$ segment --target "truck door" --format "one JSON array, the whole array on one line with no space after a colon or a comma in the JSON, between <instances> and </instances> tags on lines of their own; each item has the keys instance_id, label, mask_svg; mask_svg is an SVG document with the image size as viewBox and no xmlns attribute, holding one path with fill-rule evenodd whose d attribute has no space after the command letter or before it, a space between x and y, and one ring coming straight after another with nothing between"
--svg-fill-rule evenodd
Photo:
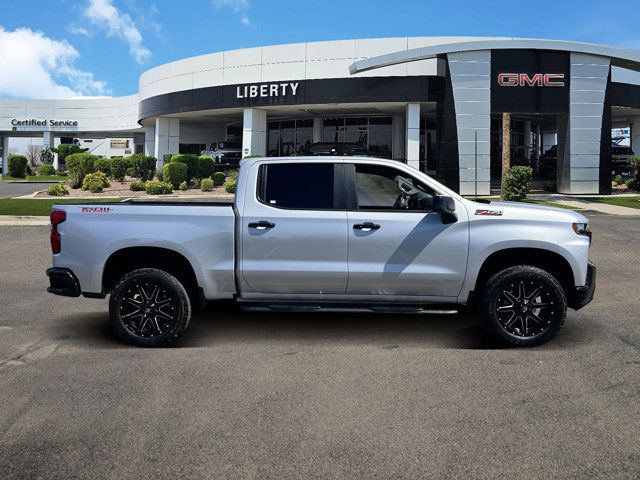
<instances>
[{"instance_id":1,"label":"truck door","mask_svg":"<svg viewBox=\"0 0 640 480\"><path fill-rule=\"evenodd\" d=\"M347 279L347 219L344 201L343 164L321 160L317 162L308 160L300 163L282 162L267 162L255 166L256 171L248 175L249 182L255 182L256 190L247 185L244 211L240 214L241 256L240 269L246 293L299 295L322 294L345 294Z\"/></svg>"},{"instance_id":2,"label":"truck door","mask_svg":"<svg viewBox=\"0 0 640 480\"><path fill-rule=\"evenodd\" d=\"M435 192L424 183L401 170L393 167L373 164L345 164L345 180L350 201L348 208L349 262L348 295L391 295L457 297L464 281L468 250L468 226L466 210L460 203L457 207L458 223L442 224L441 214L430 209Z\"/></svg>"}]
</instances>

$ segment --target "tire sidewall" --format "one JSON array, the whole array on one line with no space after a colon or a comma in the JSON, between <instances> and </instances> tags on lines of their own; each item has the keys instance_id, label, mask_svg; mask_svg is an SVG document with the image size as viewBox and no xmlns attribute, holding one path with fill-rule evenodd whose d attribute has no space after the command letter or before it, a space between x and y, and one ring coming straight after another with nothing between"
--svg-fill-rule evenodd
<instances>
[{"instance_id":1,"label":"tire sidewall","mask_svg":"<svg viewBox=\"0 0 640 480\"><path fill-rule=\"evenodd\" d=\"M539 268L527 266L520 266L507 269L499 272L489 279L483 291L480 307L480 317L486 329L502 344L507 346L524 347L541 345L555 337L563 326L566 315L567 305L566 296L563 289L557 280L549 273ZM509 285L516 282L531 280L532 279L541 282L548 288L554 306L551 315L551 324L545 331L535 336L524 338L509 333L500 323L497 313L497 305L498 299L503 290Z\"/></svg>"},{"instance_id":2,"label":"tire sidewall","mask_svg":"<svg viewBox=\"0 0 640 480\"><path fill-rule=\"evenodd\" d=\"M138 346L151 347L160 347L168 345L178 338L188 325L191 314L191 307L188 295L182 284L172 275L167 272L156 269L137 269L123 276L113 289L109 302L109 311L112 328L119 337L128 343ZM125 293L135 282L150 281L157 284L166 290L167 294L174 300L175 318L169 329L158 336L150 337L142 337L135 334L127 328L121 316L120 309Z\"/></svg>"}]
</instances>

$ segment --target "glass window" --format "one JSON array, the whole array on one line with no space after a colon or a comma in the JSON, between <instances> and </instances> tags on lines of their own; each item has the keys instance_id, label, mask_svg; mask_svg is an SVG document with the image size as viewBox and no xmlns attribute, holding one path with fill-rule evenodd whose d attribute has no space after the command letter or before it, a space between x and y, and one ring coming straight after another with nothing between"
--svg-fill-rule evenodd
<instances>
[{"instance_id":1,"label":"glass window","mask_svg":"<svg viewBox=\"0 0 640 480\"><path fill-rule=\"evenodd\" d=\"M309 119L310 120L296 120L296 154L301 155L308 151L313 143L313 120Z\"/></svg>"},{"instance_id":2,"label":"glass window","mask_svg":"<svg viewBox=\"0 0 640 480\"><path fill-rule=\"evenodd\" d=\"M300 163L296 164L279 164L263 165L261 173L264 182L263 193L260 199L263 203L277 207L296 209L332 209L334 205L334 165L329 163L320 164L316 163Z\"/></svg>"},{"instance_id":3,"label":"glass window","mask_svg":"<svg viewBox=\"0 0 640 480\"><path fill-rule=\"evenodd\" d=\"M267 143L267 156L271 157L280 156L280 122L268 122Z\"/></svg>"},{"instance_id":4,"label":"glass window","mask_svg":"<svg viewBox=\"0 0 640 480\"><path fill-rule=\"evenodd\" d=\"M389 210L422 211L433 209L433 190L405 173L394 168L374 165L355 164L356 176L356 186L358 205L359 210Z\"/></svg>"}]
</instances>

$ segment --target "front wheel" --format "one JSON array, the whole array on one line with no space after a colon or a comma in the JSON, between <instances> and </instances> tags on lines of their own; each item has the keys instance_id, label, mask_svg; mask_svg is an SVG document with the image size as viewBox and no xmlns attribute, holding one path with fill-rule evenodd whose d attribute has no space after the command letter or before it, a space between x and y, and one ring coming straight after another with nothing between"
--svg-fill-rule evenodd
<instances>
[{"instance_id":1,"label":"front wheel","mask_svg":"<svg viewBox=\"0 0 640 480\"><path fill-rule=\"evenodd\" d=\"M114 288L109 301L109 310L112 327L116 334L124 341L137 346L150 347L159 347L166 346L179 337L186 328L189 322L191 314L191 306L188 294L183 286L173 275L161 270L149 268L135 270L123 276Z\"/></svg>"},{"instance_id":2,"label":"front wheel","mask_svg":"<svg viewBox=\"0 0 640 480\"><path fill-rule=\"evenodd\" d=\"M530 266L515 266L497 273L489 279L482 291L480 303L480 318L487 331L503 345L519 347L529 347L544 344L556 336L562 327L566 316L567 302L563 288L554 277L544 270Z\"/></svg>"}]
</instances>

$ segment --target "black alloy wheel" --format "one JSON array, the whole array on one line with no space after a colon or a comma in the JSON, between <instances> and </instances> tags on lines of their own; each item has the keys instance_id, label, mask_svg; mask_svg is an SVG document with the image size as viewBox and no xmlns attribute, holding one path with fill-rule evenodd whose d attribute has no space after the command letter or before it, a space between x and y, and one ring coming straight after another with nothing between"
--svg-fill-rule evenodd
<instances>
[{"instance_id":1,"label":"black alloy wheel","mask_svg":"<svg viewBox=\"0 0 640 480\"><path fill-rule=\"evenodd\" d=\"M113 289L109 304L110 316L113 329L121 339L138 346L163 346L167 345L180 336L188 324L191 312L191 307L188 295L182 284L172 275L161 270L153 269L137 269L124 276Z\"/></svg>"},{"instance_id":2,"label":"black alloy wheel","mask_svg":"<svg viewBox=\"0 0 640 480\"><path fill-rule=\"evenodd\" d=\"M544 270L529 266L516 266L499 272L490 278L483 290L480 302L480 316L485 327L500 343L512 346L535 346L545 343L555 337L562 327L566 314L566 298L564 290L555 278Z\"/></svg>"}]
</instances>

